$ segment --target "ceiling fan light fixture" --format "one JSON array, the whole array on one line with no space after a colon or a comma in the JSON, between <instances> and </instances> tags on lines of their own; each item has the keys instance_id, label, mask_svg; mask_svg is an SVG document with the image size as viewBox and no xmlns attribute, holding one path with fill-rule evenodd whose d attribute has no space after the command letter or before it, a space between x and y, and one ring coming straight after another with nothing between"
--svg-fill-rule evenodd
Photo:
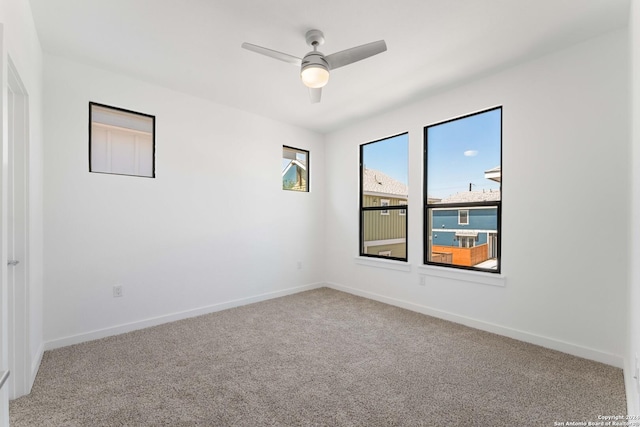
<instances>
[{"instance_id":1,"label":"ceiling fan light fixture","mask_svg":"<svg viewBox=\"0 0 640 427\"><path fill-rule=\"evenodd\" d=\"M304 85L310 88L321 88L325 86L328 82L329 78L329 72L327 68L319 64L310 64L302 68L301 73L301 79Z\"/></svg>"}]
</instances>

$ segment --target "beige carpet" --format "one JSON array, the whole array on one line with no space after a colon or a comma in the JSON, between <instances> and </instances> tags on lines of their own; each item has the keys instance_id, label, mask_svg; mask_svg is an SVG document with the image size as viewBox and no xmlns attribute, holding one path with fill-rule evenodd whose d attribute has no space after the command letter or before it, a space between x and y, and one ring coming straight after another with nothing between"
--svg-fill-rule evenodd
<instances>
[{"instance_id":1,"label":"beige carpet","mask_svg":"<svg viewBox=\"0 0 640 427\"><path fill-rule=\"evenodd\" d=\"M620 415L626 412L622 370L324 288L113 337L46 352L31 394L10 403L11 426L457 426L554 426L554 422L598 421L598 415Z\"/></svg>"}]
</instances>

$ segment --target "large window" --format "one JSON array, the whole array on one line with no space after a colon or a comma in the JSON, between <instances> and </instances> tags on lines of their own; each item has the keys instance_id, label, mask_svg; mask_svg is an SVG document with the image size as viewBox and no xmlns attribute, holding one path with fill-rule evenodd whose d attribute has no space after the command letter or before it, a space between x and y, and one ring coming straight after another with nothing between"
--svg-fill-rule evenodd
<instances>
[{"instance_id":1,"label":"large window","mask_svg":"<svg viewBox=\"0 0 640 427\"><path fill-rule=\"evenodd\" d=\"M291 147L283 146L282 165L282 186L283 190L306 192L309 192L309 152L307 151Z\"/></svg>"},{"instance_id":2,"label":"large window","mask_svg":"<svg viewBox=\"0 0 640 427\"><path fill-rule=\"evenodd\" d=\"M502 108L492 109L425 127L425 253L425 264L429 264L500 273L501 182L502 178L501 151L502 139Z\"/></svg>"},{"instance_id":3,"label":"large window","mask_svg":"<svg viewBox=\"0 0 640 427\"><path fill-rule=\"evenodd\" d=\"M90 172L147 177L155 177L155 116L144 114L90 102L89 107L89 168Z\"/></svg>"},{"instance_id":4,"label":"large window","mask_svg":"<svg viewBox=\"0 0 640 427\"><path fill-rule=\"evenodd\" d=\"M408 133L399 135L361 145L360 150L360 255L406 261L407 257L408 163Z\"/></svg>"}]
</instances>

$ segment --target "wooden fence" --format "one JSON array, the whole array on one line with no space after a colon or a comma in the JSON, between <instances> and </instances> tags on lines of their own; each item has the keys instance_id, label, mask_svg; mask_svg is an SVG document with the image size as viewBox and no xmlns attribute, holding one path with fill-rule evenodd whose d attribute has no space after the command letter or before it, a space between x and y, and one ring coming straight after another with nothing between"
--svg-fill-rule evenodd
<instances>
[{"instance_id":1,"label":"wooden fence","mask_svg":"<svg viewBox=\"0 0 640 427\"><path fill-rule=\"evenodd\" d=\"M455 265L468 266L473 266L482 262L488 259L488 244L483 244L481 245L469 248L435 245L432 246L432 250L431 261L436 262L450 263Z\"/></svg>"}]
</instances>

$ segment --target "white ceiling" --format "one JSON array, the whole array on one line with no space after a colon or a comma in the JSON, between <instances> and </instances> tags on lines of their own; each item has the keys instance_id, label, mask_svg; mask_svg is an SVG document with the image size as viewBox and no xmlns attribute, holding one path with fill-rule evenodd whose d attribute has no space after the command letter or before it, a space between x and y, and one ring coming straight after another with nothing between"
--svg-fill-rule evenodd
<instances>
[{"instance_id":1,"label":"white ceiling","mask_svg":"<svg viewBox=\"0 0 640 427\"><path fill-rule=\"evenodd\" d=\"M126 74L223 104L324 133L475 77L572 44L626 25L630 0L237 0L30 0L43 51ZM326 41L320 50L327 54L381 39L386 41L389 51L334 71L319 104L311 104L296 67L240 48L245 41L301 57L310 50L304 39L305 31L316 28L323 30Z\"/></svg>"}]
</instances>

